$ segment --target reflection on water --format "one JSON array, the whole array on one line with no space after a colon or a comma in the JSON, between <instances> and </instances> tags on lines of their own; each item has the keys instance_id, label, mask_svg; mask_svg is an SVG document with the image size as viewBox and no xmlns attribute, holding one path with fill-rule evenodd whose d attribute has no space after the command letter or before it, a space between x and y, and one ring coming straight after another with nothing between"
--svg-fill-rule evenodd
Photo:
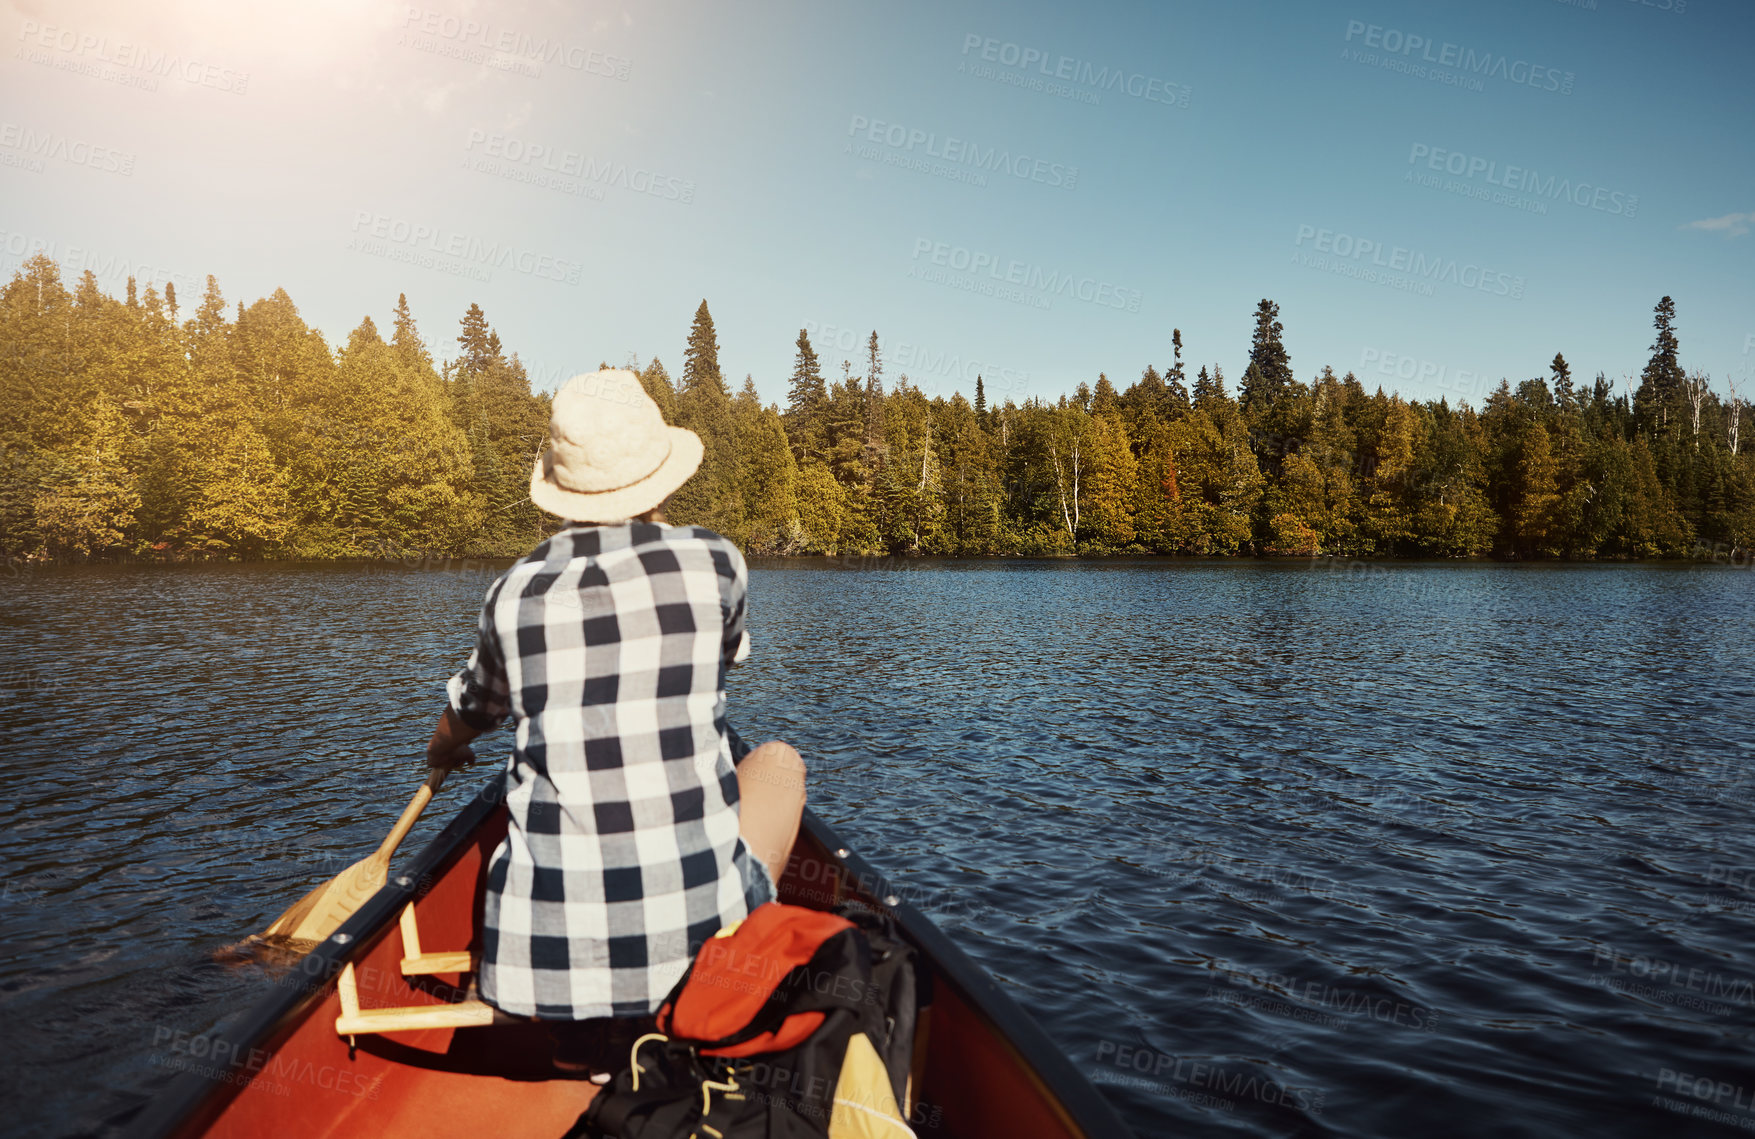
<instances>
[{"instance_id":1,"label":"reflection on water","mask_svg":"<svg viewBox=\"0 0 1755 1139\"><path fill-rule=\"evenodd\" d=\"M812 803L1006 985L1146 1134L1650 1133L1755 1129L1755 966L1747 955L1755 913L1754 574L1729 568L907 562L866 572L791 562L757 565L752 596L753 657L734 678L733 719L751 738L789 737L812 763ZM0 806L0 1052L10 1133L101 1133L185 1059L191 1035L220 1026L272 982L208 960L209 950L267 923L312 884L369 853L422 779L421 749L492 569L291 566L38 571L0 580L0 763L12 792ZM447 787L404 848L415 851L460 804L474 776Z\"/></svg>"}]
</instances>

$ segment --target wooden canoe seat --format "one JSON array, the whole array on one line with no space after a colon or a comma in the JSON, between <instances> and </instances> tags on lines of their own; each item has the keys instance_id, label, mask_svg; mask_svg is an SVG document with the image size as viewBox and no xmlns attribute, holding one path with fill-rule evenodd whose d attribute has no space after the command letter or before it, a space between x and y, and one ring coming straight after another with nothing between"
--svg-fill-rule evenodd
<instances>
[{"instance_id":1,"label":"wooden canoe seat","mask_svg":"<svg viewBox=\"0 0 1755 1139\"><path fill-rule=\"evenodd\" d=\"M358 1002L357 980L350 962L343 969L337 981L337 990L341 1011L336 1020L336 1033L351 1039L355 1036L414 1030L486 1026L495 1023L498 1015L493 1007L472 996L456 1003L361 1009ZM424 953L421 948L414 907L411 903L403 909L400 920L404 954L399 964L404 976L475 972L475 961L468 951Z\"/></svg>"}]
</instances>

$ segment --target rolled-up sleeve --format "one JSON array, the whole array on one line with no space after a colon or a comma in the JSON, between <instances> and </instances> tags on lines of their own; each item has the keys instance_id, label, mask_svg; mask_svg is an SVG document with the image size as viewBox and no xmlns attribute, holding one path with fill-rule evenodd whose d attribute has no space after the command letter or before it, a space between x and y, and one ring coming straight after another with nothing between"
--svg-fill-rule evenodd
<instances>
[{"instance_id":1,"label":"rolled-up sleeve","mask_svg":"<svg viewBox=\"0 0 1755 1139\"><path fill-rule=\"evenodd\" d=\"M726 668L743 662L749 657L750 643L746 623L746 611L748 587L748 568L740 552L728 543L731 574L729 580L722 580L722 609L724 620L722 647L722 658Z\"/></svg>"},{"instance_id":2,"label":"rolled-up sleeve","mask_svg":"<svg viewBox=\"0 0 1755 1139\"><path fill-rule=\"evenodd\" d=\"M447 690L450 705L464 723L477 731L488 731L500 725L511 713L509 681L494 622L494 612L501 584L498 580L489 590L479 618L477 643L464 668L448 681Z\"/></svg>"}]
</instances>

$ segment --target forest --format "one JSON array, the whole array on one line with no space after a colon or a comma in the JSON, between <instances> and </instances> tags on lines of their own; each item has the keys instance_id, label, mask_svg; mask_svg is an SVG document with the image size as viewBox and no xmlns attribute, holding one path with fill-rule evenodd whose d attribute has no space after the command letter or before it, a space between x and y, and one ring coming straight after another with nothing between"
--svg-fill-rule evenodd
<instances>
[{"instance_id":1,"label":"forest","mask_svg":"<svg viewBox=\"0 0 1755 1139\"><path fill-rule=\"evenodd\" d=\"M694 314L677 376L656 357L633 366L669 421L694 429L706 443L702 469L670 502L670 521L708 526L757 555L1019 556L1114 555L1549 559L1746 558L1755 541L1755 458L1739 450L1745 400L1713 391L1706 375L1682 370L1673 301L1655 304L1653 345L1636 381L1575 380L1562 354L1516 386L1505 380L1481 404L1411 401L1327 368L1295 379L1276 304L1262 299L1235 393L1216 362L1187 374L1180 330L1170 330L1167 360L1123 387L1101 373L1060 398L989 403L980 377L972 395L927 396L904 375L887 376L878 332L834 380L801 330L785 408L762 403L752 378L728 383L706 300ZM529 472L547 431L548 402L473 303L438 356L421 337L405 296L398 297L387 334L368 316L337 346L305 323L287 292L229 306L213 276L190 313L170 285L107 296L89 270L69 289L54 261L38 254L0 292L0 552L10 563L96 559L325 559L519 556L560 525L527 502Z\"/></svg>"}]
</instances>

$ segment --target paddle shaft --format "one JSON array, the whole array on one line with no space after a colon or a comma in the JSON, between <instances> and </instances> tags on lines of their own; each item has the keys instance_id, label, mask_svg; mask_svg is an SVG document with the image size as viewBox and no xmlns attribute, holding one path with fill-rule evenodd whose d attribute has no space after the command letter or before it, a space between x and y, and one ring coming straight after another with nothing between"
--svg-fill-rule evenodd
<instances>
[{"instance_id":1,"label":"paddle shaft","mask_svg":"<svg viewBox=\"0 0 1755 1139\"><path fill-rule=\"evenodd\" d=\"M383 885L390 858L417 821L449 773L449 768L432 767L427 778L376 851L313 890L270 925L263 936L289 938L295 941L316 941L327 937L357 909L364 899Z\"/></svg>"},{"instance_id":2,"label":"paddle shaft","mask_svg":"<svg viewBox=\"0 0 1755 1139\"><path fill-rule=\"evenodd\" d=\"M415 824L434 795L440 788L449 772L446 768L432 767L425 783L416 793L376 852L373 857L386 863Z\"/></svg>"}]
</instances>

